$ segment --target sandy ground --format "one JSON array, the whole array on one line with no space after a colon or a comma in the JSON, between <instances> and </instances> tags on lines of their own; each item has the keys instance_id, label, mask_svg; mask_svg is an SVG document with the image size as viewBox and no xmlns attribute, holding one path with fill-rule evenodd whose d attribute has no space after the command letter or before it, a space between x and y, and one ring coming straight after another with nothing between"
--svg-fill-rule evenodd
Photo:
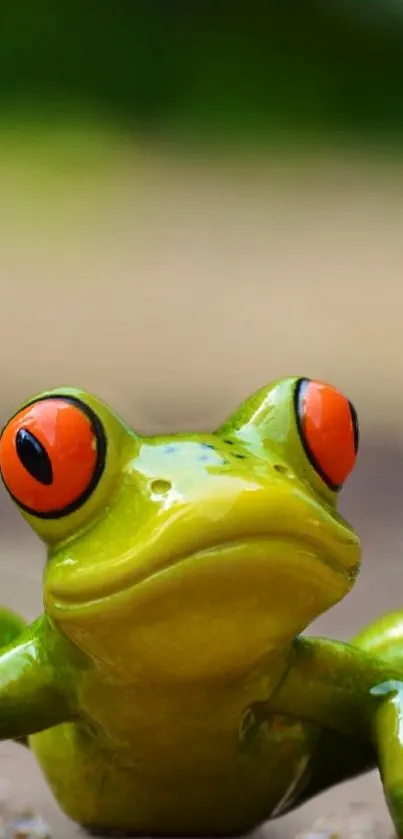
<instances>
[{"instance_id":1,"label":"sandy ground","mask_svg":"<svg viewBox=\"0 0 403 839\"><path fill-rule=\"evenodd\" d=\"M403 178L401 171L343 163L299 174L294 167L237 172L142 161L102 181L72 187L67 177L60 186L39 181L28 187L23 175L3 174L2 190L7 199L0 234L0 370L3 396L0 413L4 418L27 396L49 386L68 383L86 386L112 402L141 432L213 426L250 391L275 377L295 372L330 379L348 391L360 413L363 443L359 467L345 491L342 507L364 539L363 573L348 600L319 621L314 631L345 638L367 620L403 603L402 542L403 453L401 432L403 355L401 351ZM32 618L41 610L42 548L20 520L4 493L0 493L2 602ZM316 799L294 815L263 828L265 835L287 839L311 824L316 817L355 801L375 804L388 836L391 830L376 773ZM60 814L29 752L6 743L0 749L0 775L10 779L17 794L33 799L60 838L77 836L77 829Z\"/></svg>"}]
</instances>

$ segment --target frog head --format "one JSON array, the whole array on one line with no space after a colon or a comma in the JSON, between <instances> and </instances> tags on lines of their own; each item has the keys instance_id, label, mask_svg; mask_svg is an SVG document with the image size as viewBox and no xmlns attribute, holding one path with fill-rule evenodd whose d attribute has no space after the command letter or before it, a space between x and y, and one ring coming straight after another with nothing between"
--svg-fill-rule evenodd
<instances>
[{"instance_id":1,"label":"frog head","mask_svg":"<svg viewBox=\"0 0 403 839\"><path fill-rule=\"evenodd\" d=\"M4 427L0 440L0 468L3 482L25 519L47 545L47 561L44 574L44 608L54 626L91 657L100 668L111 669L123 679L128 672L144 676L196 679L235 673L285 649L294 636L348 593L358 572L361 546L355 533L337 511L338 493L355 465L358 446L357 414L348 399L330 384L294 377L277 381L253 394L215 433L191 433L147 438L139 436L100 400L80 390L65 388L41 394L23 405Z\"/></svg>"}]
</instances>

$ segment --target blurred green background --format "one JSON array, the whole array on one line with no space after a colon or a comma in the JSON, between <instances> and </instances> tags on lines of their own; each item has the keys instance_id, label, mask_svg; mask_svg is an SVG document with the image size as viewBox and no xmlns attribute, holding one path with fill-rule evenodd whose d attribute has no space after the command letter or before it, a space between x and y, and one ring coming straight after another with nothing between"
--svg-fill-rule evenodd
<instances>
[{"instance_id":1,"label":"blurred green background","mask_svg":"<svg viewBox=\"0 0 403 839\"><path fill-rule=\"evenodd\" d=\"M255 0L248 3L205 0L88 0L84 2L15 0L2 8L0 32L0 100L5 116L30 111L38 117L54 117L70 108L74 111L108 118L157 138L166 135L179 142L194 140L196 134L236 140L274 141L274 134L301 131L309 136L324 132L337 134L354 133L368 140L383 134L396 141L403 126L402 80L403 68L403 11L400 3L377 0L313 0L282 2Z\"/></svg>"},{"instance_id":2,"label":"blurred green background","mask_svg":"<svg viewBox=\"0 0 403 839\"><path fill-rule=\"evenodd\" d=\"M402 604L403 390L402 318L403 306L403 5L375 0L234 3L115 0L58 2L15 0L0 10L0 422L17 409L20 402L43 389L67 384L87 388L105 399L142 433L214 427L250 392L276 377L295 374L327 379L347 391L360 416L362 444L358 467L343 495L340 506L363 538L365 562L354 592L339 608L320 619L315 631L345 638L371 617ZM0 489L0 572L3 602L32 619L40 611L43 549ZM40 806L60 839L79 835L73 826L59 814L30 755L15 745L1 744L0 772ZM290 839L316 816L353 799L375 802L389 836L390 828L376 775L330 794L270 829L268 836Z\"/></svg>"}]
</instances>

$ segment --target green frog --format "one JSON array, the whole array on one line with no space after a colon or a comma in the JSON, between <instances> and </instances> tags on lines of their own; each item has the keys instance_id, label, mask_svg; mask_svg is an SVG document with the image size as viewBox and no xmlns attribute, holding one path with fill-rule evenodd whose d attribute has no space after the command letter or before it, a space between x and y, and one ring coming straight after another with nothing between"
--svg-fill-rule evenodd
<instances>
[{"instance_id":1,"label":"green frog","mask_svg":"<svg viewBox=\"0 0 403 839\"><path fill-rule=\"evenodd\" d=\"M311 622L350 593L360 567L361 551L358 536L337 511L338 496L356 464L359 441L357 414L348 398L332 384L291 376L254 392L216 432L144 437L132 430L103 402L81 390L65 388L43 393L23 404L5 426L0 437L0 472L6 489L25 519L47 547L42 615L29 626L5 608L0 614L0 737L30 746L61 809L91 834L214 836L242 834L291 810L328 787L378 766L396 832L403 834L403 612L378 619L348 644L303 634Z\"/></svg>"}]
</instances>

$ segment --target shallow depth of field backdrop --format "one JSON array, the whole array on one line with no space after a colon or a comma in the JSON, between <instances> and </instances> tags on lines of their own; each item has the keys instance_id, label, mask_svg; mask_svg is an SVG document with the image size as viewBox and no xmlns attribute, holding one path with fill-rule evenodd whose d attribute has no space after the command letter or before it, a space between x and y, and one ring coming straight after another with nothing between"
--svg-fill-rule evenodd
<instances>
[{"instance_id":1,"label":"shallow depth of field backdrop","mask_svg":"<svg viewBox=\"0 0 403 839\"><path fill-rule=\"evenodd\" d=\"M247 394L273 378L293 373L328 379L349 392L361 419L362 449L358 467L343 496L342 507L364 539L364 569L353 594L314 628L324 634L345 637L381 611L403 605L403 361L402 344L403 282L403 8L377 0L227 3L106 0L85 3L15 0L0 12L0 415L3 422L22 400L45 388L71 383L93 391L109 401L141 432L214 427ZM43 550L1 490L0 599L31 619L40 611ZM59 814L29 753L7 743L1 747L0 777L14 781L17 794L29 792L60 838L76 836L76 828ZM386 833L390 828L375 774L320 798L291 818L264 828L269 837L291 837L318 816L353 800L378 802Z\"/></svg>"}]
</instances>

